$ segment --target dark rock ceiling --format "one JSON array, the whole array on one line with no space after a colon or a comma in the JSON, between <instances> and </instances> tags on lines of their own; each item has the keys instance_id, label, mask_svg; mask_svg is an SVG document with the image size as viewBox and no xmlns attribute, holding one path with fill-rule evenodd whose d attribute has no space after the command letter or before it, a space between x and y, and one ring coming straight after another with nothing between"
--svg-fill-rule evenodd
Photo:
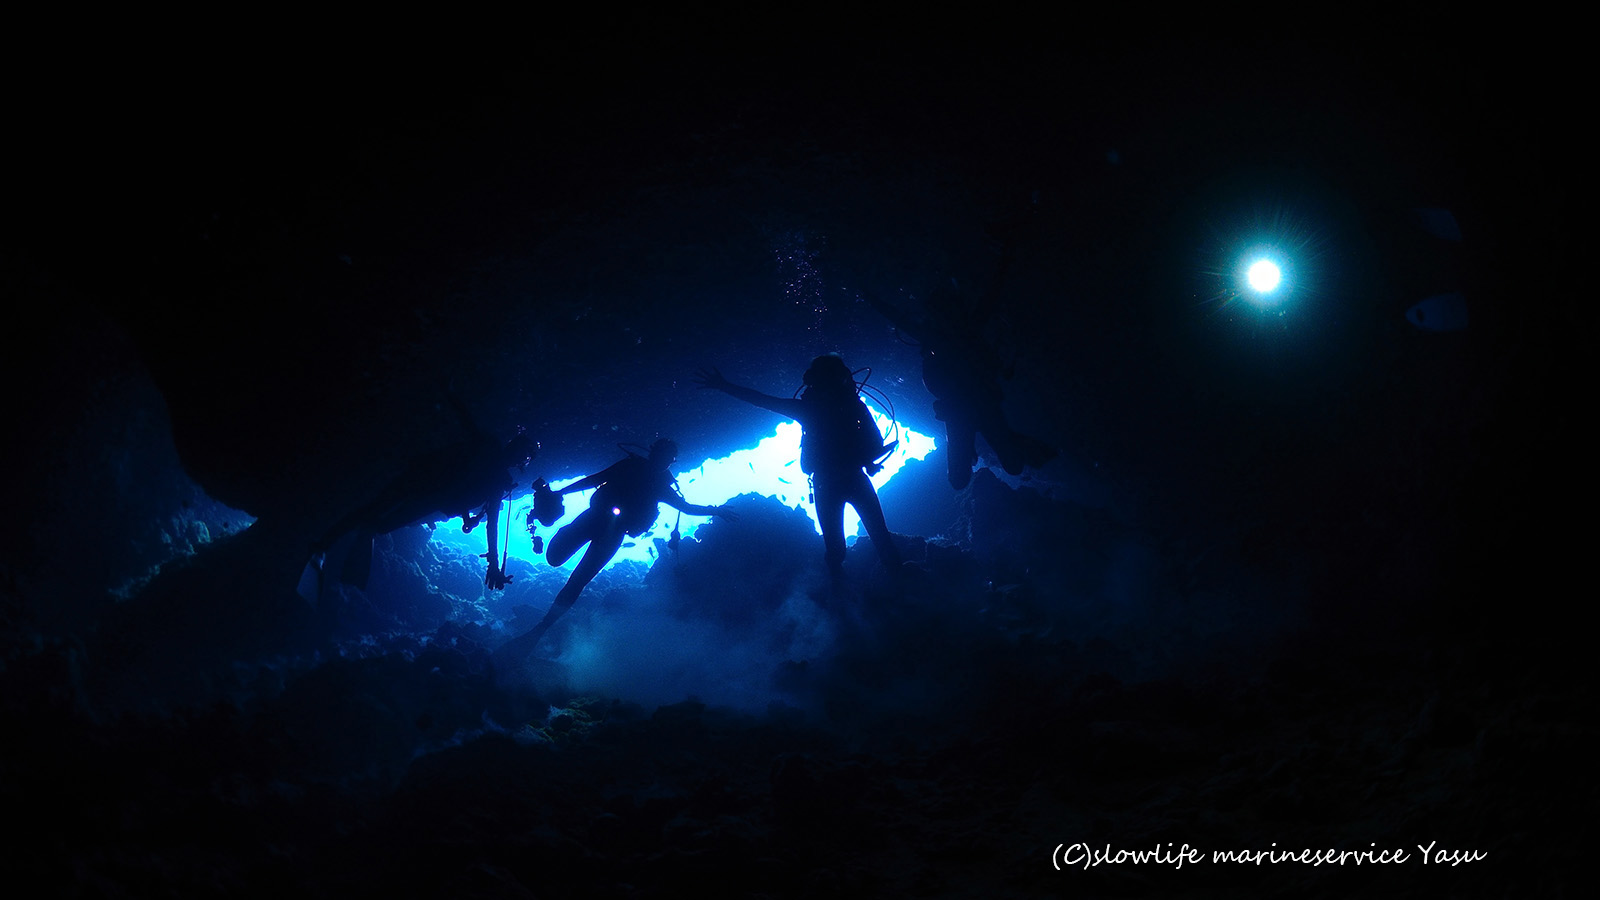
<instances>
[{"instance_id":1,"label":"dark rock ceiling","mask_svg":"<svg viewBox=\"0 0 1600 900\"><path fill-rule=\"evenodd\" d=\"M1559 146L1537 144L1544 112L1470 24L1419 18L1365 39L1178 28L1146 36L1091 19L1063 37L996 23L949 44L874 40L866 30L833 41L661 39L685 23L644 18L566 40L544 40L522 60L457 64L395 56L160 55L84 72L21 99L28 201L16 207L13 276L50 329L52 309L100 308L127 334L164 395L185 467L215 497L298 534L315 531L399 469L411 454L457 435L452 393L490 430L531 429L552 475L592 469L614 454L614 441L672 434L690 456L715 454L766 417L698 394L685 377L708 362L771 392L786 393L810 354L836 348L894 385L907 418L932 427L913 354L857 297L917 297L953 279L998 311L1003 349L1018 362L1011 400L1069 462L1174 515L1258 516L1264 507L1343 508L1333 519L1358 517L1375 502L1414 511L1419 497L1461 497L1463 480L1509 473L1485 455L1540 422L1512 394L1566 381L1541 342L1563 335L1561 306L1531 316L1511 275L1526 252L1564 240L1552 177ZM1327 270L1323 294L1283 340L1197 305L1206 236L1285 209L1304 218ZM1469 285L1481 326L1451 343L1409 331L1400 312L1448 280ZM1419 239L1404 217L1415 206L1450 207L1473 242L1450 257ZM79 366L67 351L22 370L48 384L53 366ZM16 331L23 361L45 343Z\"/></svg>"}]
</instances>

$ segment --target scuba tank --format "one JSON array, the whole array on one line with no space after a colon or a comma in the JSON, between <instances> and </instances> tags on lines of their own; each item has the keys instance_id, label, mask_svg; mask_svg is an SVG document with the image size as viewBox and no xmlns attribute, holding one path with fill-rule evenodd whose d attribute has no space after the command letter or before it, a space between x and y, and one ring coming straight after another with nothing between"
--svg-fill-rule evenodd
<instances>
[{"instance_id":1,"label":"scuba tank","mask_svg":"<svg viewBox=\"0 0 1600 900\"><path fill-rule=\"evenodd\" d=\"M553 490L545 479L539 478L533 483L534 502L527 512L525 525L531 536L534 554L543 553L543 537L534 533L535 522L550 527L565 514L563 497Z\"/></svg>"},{"instance_id":2,"label":"scuba tank","mask_svg":"<svg viewBox=\"0 0 1600 900\"><path fill-rule=\"evenodd\" d=\"M564 515L564 499L553 490L545 479L541 478L534 483L534 504L529 512L530 528L532 520L536 520L547 527L551 526Z\"/></svg>"}]
</instances>

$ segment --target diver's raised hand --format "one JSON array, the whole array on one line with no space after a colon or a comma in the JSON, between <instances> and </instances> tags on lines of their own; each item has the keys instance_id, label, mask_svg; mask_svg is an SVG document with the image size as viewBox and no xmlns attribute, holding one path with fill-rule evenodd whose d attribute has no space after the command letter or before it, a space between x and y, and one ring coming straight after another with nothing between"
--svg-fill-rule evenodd
<instances>
[{"instance_id":1,"label":"diver's raised hand","mask_svg":"<svg viewBox=\"0 0 1600 900\"><path fill-rule=\"evenodd\" d=\"M707 366L696 370L692 377L697 386L704 389L726 390L731 384L720 372L715 366Z\"/></svg>"},{"instance_id":2,"label":"diver's raised hand","mask_svg":"<svg viewBox=\"0 0 1600 900\"><path fill-rule=\"evenodd\" d=\"M505 574L492 560L489 564L485 579L485 585L492 590L502 590L513 581L513 577Z\"/></svg>"}]
</instances>

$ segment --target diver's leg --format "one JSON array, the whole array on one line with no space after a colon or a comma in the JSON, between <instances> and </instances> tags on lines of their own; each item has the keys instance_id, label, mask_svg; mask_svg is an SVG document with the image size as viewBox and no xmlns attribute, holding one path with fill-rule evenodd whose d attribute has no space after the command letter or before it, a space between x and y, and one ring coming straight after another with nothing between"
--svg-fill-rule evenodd
<instances>
[{"instance_id":1,"label":"diver's leg","mask_svg":"<svg viewBox=\"0 0 1600 900\"><path fill-rule=\"evenodd\" d=\"M611 559L619 549L624 535L619 524L612 520L612 526L594 537L583 557L555 599L556 607L570 607L582 591Z\"/></svg>"},{"instance_id":2,"label":"diver's leg","mask_svg":"<svg viewBox=\"0 0 1600 900\"><path fill-rule=\"evenodd\" d=\"M816 498L816 511L824 542L826 563L830 572L836 574L841 571L846 552L846 547L843 529L843 513L846 497L835 477L819 475L814 478Z\"/></svg>"},{"instance_id":3,"label":"diver's leg","mask_svg":"<svg viewBox=\"0 0 1600 900\"><path fill-rule=\"evenodd\" d=\"M623 536L620 525L595 536L589 543L589 547L564 586L557 594L551 607L541 621L526 633L511 640L496 651L496 656L508 663L518 662L535 648L549 628L571 608L582 591L620 548Z\"/></svg>"},{"instance_id":4,"label":"diver's leg","mask_svg":"<svg viewBox=\"0 0 1600 900\"><path fill-rule=\"evenodd\" d=\"M894 544L892 534L887 527L880 500L865 473L860 473L851 493L851 501L884 565L892 571L897 571L902 561L898 550Z\"/></svg>"},{"instance_id":5,"label":"diver's leg","mask_svg":"<svg viewBox=\"0 0 1600 900\"><path fill-rule=\"evenodd\" d=\"M549 541L546 551L546 559L552 566L561 567L580 547L596 538L598 526L604 523L595 511L591 509L583 512L573 521L559 530Z\"/></svg>"},{"instance_id":6,"label":"diver's leg","mask_svg":"<svg viewBox=\"0 0 1600 900\"><path fill-rule=\"evenodd\" d=\"M531 633L529 649L552 624L569 610L584 589L612 558L620 547L623 535L619 526L607 529L592 540L587 550L566 583L556 596L550 610Z\"/></svg>"}]
</instances>

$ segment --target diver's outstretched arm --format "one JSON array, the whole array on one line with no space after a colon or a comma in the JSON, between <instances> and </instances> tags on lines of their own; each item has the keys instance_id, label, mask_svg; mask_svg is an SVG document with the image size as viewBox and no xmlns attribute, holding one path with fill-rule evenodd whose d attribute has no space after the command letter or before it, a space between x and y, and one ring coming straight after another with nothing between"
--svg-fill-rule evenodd
<instances>
[{"instance_id":1,"label":"diver's outstretched arm","mask_svg":"<svg viewBox=\"0 0 1600 900\"><path fill-rule=\"evenodd\" d=\"M730 520L737 520L737 514L723 506L702 506L689 503L675 493L669 492L668 496L662 498L662 501L676 509L688 514L702 516L715 516Z\"/></svg>"},{"instance_id":2,"label":"diver's outstretched arm","mask_svg":"<svg viewBox=\"0 0 1600 900\"><path fill-rule=\"evenodd\" d=\"M704 367L695 373L694 379L700 388L719 390L745 402L777 413L791 419L798 420L805 409L801 401L768 395L731 382L727 379L714 367Z\"/></svg>"}]
</instances>

